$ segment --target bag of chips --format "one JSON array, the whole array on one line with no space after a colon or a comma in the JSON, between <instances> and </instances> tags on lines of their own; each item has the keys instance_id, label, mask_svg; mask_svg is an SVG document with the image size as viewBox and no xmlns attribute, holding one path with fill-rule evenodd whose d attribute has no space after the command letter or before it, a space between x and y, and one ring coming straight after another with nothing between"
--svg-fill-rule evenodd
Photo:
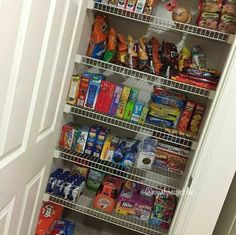
<instances>
[{"instance_id":1,"label":"bag of chips","mask_svg":"<svg viewBox=\"0 0 236 235\"><path fill-rule=\"evenodd\" d=\"M128 48L126 42L125 36L121 34L118 34L118 48L117 63L122 65L127 66L128 64Z\"/></svg>"},{"instance_id":2,"label":"bag of chips","mask_svg":"<svg viewBox=\"0 0 236 235\"><path fill-rule=\"evenodd\" d=\"M103 60L107 62L112 62L112 61L114 58L117 52L117 38L116 40L117 35L116 32L112 27L109 31L109 33L107 47L106 51L103 57Z\"/></svg>"},{"instance_id":3,"label":"bag of chips","mask_svg":"<svg viewBox=\"0 0 236 235\"><path fill-rule=\"evenodd\" d=\"M149 60L147 52L146 43L146 39L145 37L141 37L139 41L139 50L138 54L139 60L139 69L142 71L149 72Z\"/></svg>"},{"instance_id":4,"label":"bag of chips","mask_svg":"<svg viewBox=\"0 0 236 235\"><path fill-rule=\"evenodd\" d=\"M129 59L129 67L133 69L138 69L138 46L136 42L135 44L133 37L129 35L127 38L128 51Z\"/></svg>"}]
</instances>

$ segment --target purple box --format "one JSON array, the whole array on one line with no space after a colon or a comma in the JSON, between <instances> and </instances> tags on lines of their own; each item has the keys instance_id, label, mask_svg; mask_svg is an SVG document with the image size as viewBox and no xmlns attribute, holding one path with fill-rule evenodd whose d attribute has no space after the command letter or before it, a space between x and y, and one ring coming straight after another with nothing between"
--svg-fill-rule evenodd
<instances>
[{"instance_id":1,"label":"purple box","mask_svg":"<svg viewBox=\"0 0 236 235\"><path fill-rule=\"evenodd\" d=\"M122 94L123 86L121 86L117 85L113 96L111 104L109 113L111 116L115 116L116 114L116 113L118 106L121 95Z\"/></svg>"}]
</instances>

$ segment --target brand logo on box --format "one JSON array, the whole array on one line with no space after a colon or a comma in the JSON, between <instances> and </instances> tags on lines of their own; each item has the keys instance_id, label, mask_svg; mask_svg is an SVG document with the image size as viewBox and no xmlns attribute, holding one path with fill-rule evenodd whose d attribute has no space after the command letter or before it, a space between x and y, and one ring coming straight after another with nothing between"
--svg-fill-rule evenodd
<instances>
[{"instance_id":1,"label":"brand logo on box","mask_svg":"<svg viewBox=\"0 0 236 235\"><path fill-rule=\"evenodd\" d=\"M133 203L124 202L124 200L121 204L122 207L129 208L133 208Z\"/></svg>"}]
</instances>

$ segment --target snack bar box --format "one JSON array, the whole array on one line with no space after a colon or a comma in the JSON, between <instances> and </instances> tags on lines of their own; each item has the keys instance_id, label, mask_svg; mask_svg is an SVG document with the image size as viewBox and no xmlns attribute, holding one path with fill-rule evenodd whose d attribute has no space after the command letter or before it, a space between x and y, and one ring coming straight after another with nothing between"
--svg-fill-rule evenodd
<instances>
[{"instance_id":1,"label":"snack bar box","mask_svg":"<svg viewBox=\"0 0 236 235\"><path fill-rule=\"evenodd\" d=\"M78 106L74 101L66 103L72 75L80 77L85 73L102 73L107 81L114 82L117 86L140 89L138 100L147 105L154 85L185 95L188 100L206 107L199 131L199 136L191 140L192 146L188 147L186 143L192 137L183 135L179 137L175 132L157 133L154 138L167 144L190 152L186 159L186 165L180 181L172 180L171 174L157 178L151 186L155 185L171 187L177 190L185 188L188 192L179 193L178 200L168 235L211 235L215 229L221 227L221 231L215 234L230 234L229 228L235 229L233 217L236 209L235 196L229 202L227 195L235 173L236 163L236 84L235 80L236 68L236 45L235 36L199 28L189 28L188 24L177 26L171 19L171 12L166 10L165 5L169 1L157 1L152 14L157 15L141 17L142 12L153 8L152 1L129 1L133 8L126 13L126 7L116 10L118 1L100 1L100 8L104 13L94 9L94 0L17 1L13 0L4 0L0 5L1 64L0 103L0 234L8 235L23 234L35 234L39 214L43 199L50 202L54 200L58 204L67 208L67 213L75 219L86 211L91 223L86 223L88 230L85 234L91 234L90 229L95 229L94 223L101 222L111 223L115 232L123 234L130 229L137 233L150 234L149 223L138 226L129 219L122 221L123 230L116 214L102 216L102 212L90 207L85 195L81 195L84 209L78 206L73 207L71 203L65 206L66 202L63 198L56 199L44 193L50 173L58 167L65 168L74 165L66 158L76 156L83 160L83 153L74 153L69 149L63 151L58 145L62 126L70 122L76 122L80 126L100 125L106 128L111 128L110 134L120 137L138 136L135 130L142 132L146 124L139 124L139 120L129 121L135 128L131 133L129 122L125 127L124 121L111 125L112 121L120 119L114 115L101 114L95 110L82 105ZM132 70L126 63L126 40L128 35L132 36L135 44L145 35L147 43L154 35L162 45L162 41L178 45L178 51L185 46L190 50L198 44L206 56L207 67L216 69L222 72L216 90L211 91L173 80L161 79L167 75L160 73L159 77L151 76L145 71ZM97 26L104 34L97 34L91 39L100 41L95 47L98 58L103 58L98 52L108 49L106 33L112 26L116 33L125 37L125 42L116 41L115 48L120 48L119 56L123 61L117 64L115 60L109 62L85 57L87 53L88 45L94 43L90 40L95 15L106 15L107 26L103 21L99 21ZM89 159L93 170L99 171L104 163L103 174L109 174L112 163L94 156ZM187 9L194 16L199 13L198 1L182 0L180 6ZM145 174L153 169L133 171L132 166L128 171L144 177L141 183L150 184L150 174ZM126 180L130 180L130 174L120 173L121 168L113 171L114 176L122 175ZM139 13L135 12L137 2L142 6ZM143 56L144 70L149 65ZM193 127L194 123L184 128L187 132ZM196 17L192 17L191 24L195 25ZM156 56L153 63L161 63ZM206 1L215 4L223 1ZM137 177L133 175L131 180L136 181ZM157 16L162 19L158 20L151 18ZM134 53L133 63L135 63L135 51L131 48ZM222 210L224 203L228 206ZM160 27L159 22L166 24ZM77 212L71 212L75 207ZM226 1L228 5L233 1ZM110 51L115 54L119 51ZM153 23L149 25L150 18ZM96 94L91 88L91 93ZM128 69L122 69L126 65ZM74 89L80 85L76 84ZM110 9L113 15L109 14Z\"/></svg>"}]
</instances>

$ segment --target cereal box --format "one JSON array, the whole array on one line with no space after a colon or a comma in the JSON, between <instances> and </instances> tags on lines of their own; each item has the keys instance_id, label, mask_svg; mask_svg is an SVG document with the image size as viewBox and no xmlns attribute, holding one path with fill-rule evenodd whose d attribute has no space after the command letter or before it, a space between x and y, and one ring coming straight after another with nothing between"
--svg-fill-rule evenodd
<instances>
[{"instance_id":1,"label":"cereal box","mask_svg":"<svg viewBox=\"0 0 236 235\"><path fill-rule=\"evenodd\" d=\"M75 105L77 102L78 97L79 93L80 77L80 76L75 75L73 76L72 76L70 85L68 94L67 99L67 103L70 104Z\"/></svg>"}]
</instances>

